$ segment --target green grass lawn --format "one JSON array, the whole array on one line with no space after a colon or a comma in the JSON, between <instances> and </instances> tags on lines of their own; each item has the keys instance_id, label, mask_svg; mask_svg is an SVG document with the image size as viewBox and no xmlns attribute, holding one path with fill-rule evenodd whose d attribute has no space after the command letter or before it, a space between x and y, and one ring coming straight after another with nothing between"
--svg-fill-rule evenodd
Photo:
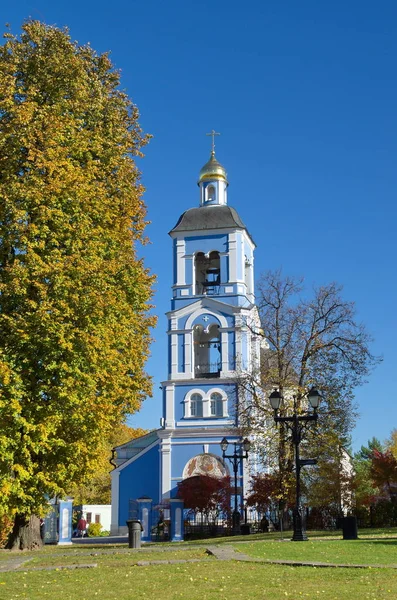
<instances>
[{"instance_id":1,"label":"green grass lawn","mask_svg":"<svg viewBox=\"0 0 397 600\"><path fill-rule=\"evenodd\" d=\"M97 598L103 600L135 600L141 598L152 600L159 598L163 600L298 600L302 599L343 600L394 600L397 595L397 571L385 569L365 570L296 568L283 566L210 561L206 563L123 568L105 565L91 570L6 573L0 574L0 600L32 600L60 598L64 600L91 600Z\"/></svg>"},{"instance_id":2,"label":"green grass lawn","mask_svg":"<svg viewBox=\"0 0 397 600\"><path fill-rule=\"evenodd\" d=\"M60 547L48 546L39 551L22 553L0 552L1 561L16 558L33 558L30 562L15 571L0 573L0 600L37 600L59 598L63 600L141 600L239 600L298 600L302 599L345 600L395 600L397 596L397 570L370 568L363 569L295 567L264 563L224 562L205 554L205 547L199 547L195 544L156 544L142 550L129 550L125 544L111 547L106 545ZM368 535L357 541L343 541L340 536L313 536L309 542L280 541L272 534L235 538L201 540L200 543L210 545L226 543L234 545L235 549L255 557L274 559L302 560L350 564L365 563L390 565L397 562L397 531L383 530ZM168 560L198 558L203 562L173 565L165 564L140 567L135 564L141 560ZM97 563L99 567L92 569L33 571L32 567L82 564Z\"/></svg>"},{"instance_id":3,"label":"green grass lawn","mask_svg":"<svg viewBox=\"0 0 397 600\"><path fill-rule=\"evenodd\" d=\"M65 552L61 555L58 553L51 554L47 553L31 553L29 557L33 557L23 568L27 570L40 566L53 566L96 563L98 566L125 567L134 566L138 561L175 560L191 559L210 560L216 560L206 553L204 548L196 549L183 549L165 552L160 549L148 552L136 550L116 550L109 552L105 550L103 553L99 550L93 550L89 552L70 551L69 553Z\"/></svg>"},{"instance_id":4,"label":"green grass lawn","mask_svg":"<svg viewBox=\"0 0 397 600\"><path fill-rule=\"evenodd\" d=\"M283 560L310 561L340 564L368 564L397 565L397 538L382 538L378 539L370 538L369 539L349 540L312 539L306 542L276 541L263 541L242 543L235 546L236 550L258 558Z\"/></svg>"},{"instance_id":5,"label":"green grass lawn","mask_svg":"<svg viewBox=\"0 0 397 600\"><path fill-rule=\"evenodd\" d=\"M238 541L247 542L248 540L257 541L261 541L280 540L280 538L287 540L291 540L293 532L289 531L279 532L275 531L270 533L262 533L250 535L229 536L216 538L211 538L207 540L199 539L186 542L187 544L192 545L215 542L216 544L227 543ZM397 527L392 528L381 528L365 529L359 530L359 535L360 539L388 537L397 537ZM342 530L313 530L307 532L309 539L323 538L338 539L342 539Z\"/></svg>"}]
</instances>

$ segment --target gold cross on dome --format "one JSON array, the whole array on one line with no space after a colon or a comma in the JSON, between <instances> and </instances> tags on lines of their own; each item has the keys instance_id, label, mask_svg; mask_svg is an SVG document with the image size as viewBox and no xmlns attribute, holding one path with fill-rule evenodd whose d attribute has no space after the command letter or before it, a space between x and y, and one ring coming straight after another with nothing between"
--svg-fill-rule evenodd
<instances>
[{"instance_id":1,"label":"gold cross on dome","mask_svg":"<svg viewBox=\"0 0 397 600\"><path fill-rule=\"evenodd\" d=\"M212 136L212 154L215 154L215 136L219 136L221 134L217 132L214 131L216 130L212 130L210 133L206 133L207 136Z\"/></svg>"}]
</instances>

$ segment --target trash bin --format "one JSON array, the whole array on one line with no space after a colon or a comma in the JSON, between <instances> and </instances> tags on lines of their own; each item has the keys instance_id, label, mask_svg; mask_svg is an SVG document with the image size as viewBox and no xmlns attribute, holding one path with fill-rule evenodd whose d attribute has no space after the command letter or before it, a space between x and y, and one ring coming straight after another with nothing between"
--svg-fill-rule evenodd
<instances>
[{"instance_id":1,"label":"trash bin","mask_svg":"<svg viewBox=\"0 0 397 600\"><path fill-rule=\"evenodd\" d=\"M141 533L143 529L141 522L138 520L127 520L126 523L128 527L128 538L129 548L141 548Z\"/></svg>"},{"instance_id":2,"label":"trash bin","mask_svg":"<svg viewBox=\"0 0 397 600\"><path fill-rule=\"evenodd\" d=\"M349 540L358 539L357 518L356 516L348 516L341 518L342 522L343 540Z\"/></svg>"},{"instance_id":3,"label":"trash bin","mask_svg":"<svg viewBox=\"0 0 397 600\"><path fill-rule=\"evenodd\" d=\"M247 535L251 533L251 528L250 524L242 524L241 527L241 534L243 535Z\"/></svg>"}]
</instances>

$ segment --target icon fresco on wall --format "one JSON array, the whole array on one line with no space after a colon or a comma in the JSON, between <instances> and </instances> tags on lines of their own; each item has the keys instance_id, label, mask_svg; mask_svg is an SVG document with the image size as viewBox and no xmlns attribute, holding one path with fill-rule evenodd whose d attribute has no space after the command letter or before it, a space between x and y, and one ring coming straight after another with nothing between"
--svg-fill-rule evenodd
<instances>
[{"instance_id":1,"label":"icon fresco on wall","mask_svg":"<svg viewBox=\"0 0 397 600\"><path fill-rule=\"evenodd\" d=\"M227 469L220 459L214 455L208 454L199 454L188 461L183 471L183 479L199 475L205 475L213 477L220 478L227 476L229 474Z\"/></svg>"}]
</instances>

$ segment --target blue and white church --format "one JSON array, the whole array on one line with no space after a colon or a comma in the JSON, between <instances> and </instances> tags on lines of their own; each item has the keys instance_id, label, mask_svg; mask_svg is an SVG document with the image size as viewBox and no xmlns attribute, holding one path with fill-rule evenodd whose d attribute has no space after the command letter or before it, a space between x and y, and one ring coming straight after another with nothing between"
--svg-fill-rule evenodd
<instances>
[{"instance_id":1,"label":"blue and white church","mask_svg":"<svg viewBox=\"0 0 397 600\"><path fill-rule=\"evenodd\" d=\"M199 173L199 206L189 209L182 214L169 234L173 242L173 279L171 309L168 313L168 377L162 384L163 398L163 412L160 428L116 448L112 476L112 534L125 534L131 501L146 502L150 498L154 504L166 505L176 498L178 482L193 475L204 474L220 477L230 473L228 463L222 459L221 441L225 436L230 443L240 443L238 381L239 376L258 368L260 346L259 323L254 294L254 257L255 243L236 210L227 204L228 181L225 169L216 158L213 142L211 156ZM249 465L241 460L238 478L242 497L247 489Z\"/></svg>"}]
</instances>

